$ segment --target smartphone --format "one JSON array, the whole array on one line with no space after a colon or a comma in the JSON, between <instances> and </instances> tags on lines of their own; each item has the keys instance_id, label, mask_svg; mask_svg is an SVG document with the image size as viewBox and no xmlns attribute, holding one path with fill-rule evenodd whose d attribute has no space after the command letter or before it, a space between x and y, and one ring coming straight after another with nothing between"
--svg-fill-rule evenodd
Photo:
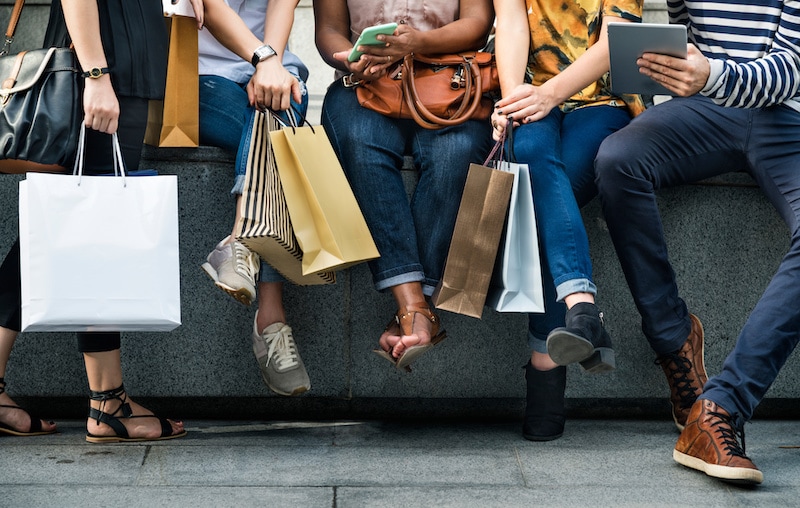
<instances>
[{"instance_id":1,"label":"smartphone","mask_svg":"<svg viewBox=\"0 0 800 508\"><path fill-rule=\"evenodd\" d=\"M359 59L362 54L357 48L363 45L381 45L385 43L376 39L377 35L382 34L389 35L393 34L397 27L397 23L393 22L369 27L363 30L348 57L348 61L353 62Z\"/></svg>"}]
</instances>

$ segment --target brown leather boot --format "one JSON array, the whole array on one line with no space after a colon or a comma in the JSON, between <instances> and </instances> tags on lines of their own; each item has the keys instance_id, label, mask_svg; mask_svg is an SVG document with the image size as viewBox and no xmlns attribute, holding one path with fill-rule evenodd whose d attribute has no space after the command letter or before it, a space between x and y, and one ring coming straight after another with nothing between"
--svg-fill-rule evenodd
<instances>
[{"instance_id":1,"label":"brown leather boot","mask_svg":"<svg viewBox=\"0 0 800 508\"><path fill-rule=\"evenodd\" d=\"M691 330L685 343L678 351L659 356L654 363L660 364L666 376L670 389L670 398L673 418L679 431L683 431L685 423L692 407L702 391L707 379L704 363L704 334L702 324L696 316L690 314Z\"/></svg>"},{"instance_id":2,"label":"brown leather boot","mask_svg":"<svg viewBox=\"0 0 800 508\"><path fill-rule=\"evenodd\" d=\"M708 475L729 482L747 484L760 484L763 480L763 474L745 454L744 443L744 431L736 428L728 412L710 400L699 400L693 405L684 429L679 438L673 452L674 460L683 465L704 472ZM738 440L741 436L741 447Z\"/></svg>"}]
</instances>

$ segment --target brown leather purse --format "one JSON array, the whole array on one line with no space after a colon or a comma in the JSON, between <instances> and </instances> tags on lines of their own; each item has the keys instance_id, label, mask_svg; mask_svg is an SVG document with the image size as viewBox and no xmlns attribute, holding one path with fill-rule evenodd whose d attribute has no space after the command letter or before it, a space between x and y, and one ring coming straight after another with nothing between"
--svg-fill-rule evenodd
<instances>
[{"instance_id":1,"label":"brown leather purse","mask_svg":"<svg viewBox=\"0 0 800 508\"><path fill-rule=\"evenodd\" d=\"M423 128L434 129L460 124L470 119L488 119L492 111L492 100L485 94L499 90L499 80L494 55L486 52L475 51L463 53L436 55L407 55L402 62L399 74L393 77L385 76L374 81L359 84L356 89L359 103L364 107L394 118L412 118Z\"/></svg>"}]
</instances>

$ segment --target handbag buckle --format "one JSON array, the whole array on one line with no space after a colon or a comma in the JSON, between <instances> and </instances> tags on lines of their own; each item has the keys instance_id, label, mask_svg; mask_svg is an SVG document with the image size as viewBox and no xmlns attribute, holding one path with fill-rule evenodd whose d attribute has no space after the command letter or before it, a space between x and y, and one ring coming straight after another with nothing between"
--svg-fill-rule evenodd
<instances>
[{"instance_id":1,"label":"handbag buckle","mask_svg":"<svg viewBox=\"0 0 800 508\"><path fill-rule=\"evenodd\" d=\"M3 46L1 50L0 48L0 56L4 56L9 54L10 47L13 41L13 38L6 37Z\"/></svg>"},{"instance_id":2,"label":"handbag buckle","mask_svg":"<svg viewBox=\"0 0 800 508\"><path fill-rule=\"evenodd\" d=\"M356 87L362 84L364 82L361 80L356 80L352 74L346 75L342 78L343 85L347 88L351 88Z\"/></svg>"}]
</instances>

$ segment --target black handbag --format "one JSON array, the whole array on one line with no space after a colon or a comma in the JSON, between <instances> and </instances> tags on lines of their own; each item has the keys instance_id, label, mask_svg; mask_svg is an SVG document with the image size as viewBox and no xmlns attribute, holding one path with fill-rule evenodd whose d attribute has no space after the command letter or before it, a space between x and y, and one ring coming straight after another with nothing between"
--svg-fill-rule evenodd
<instances>
[{"instance_id":1,"label":"black handbag","mask_svg":"<svg viewBox=\"0 0 800 508\"><path fill-rule=\"evenodd\" d=\"M78 62L74 52L69 48L53 48L24 51L14 55L7 54L25 0L17 0L6 33L6 44L0 52L0 173L21 173L31 171L58 171L72 165L77 147L79 130L83 116L81 96L82 84Z\"/></svg>"}]
</instances>

